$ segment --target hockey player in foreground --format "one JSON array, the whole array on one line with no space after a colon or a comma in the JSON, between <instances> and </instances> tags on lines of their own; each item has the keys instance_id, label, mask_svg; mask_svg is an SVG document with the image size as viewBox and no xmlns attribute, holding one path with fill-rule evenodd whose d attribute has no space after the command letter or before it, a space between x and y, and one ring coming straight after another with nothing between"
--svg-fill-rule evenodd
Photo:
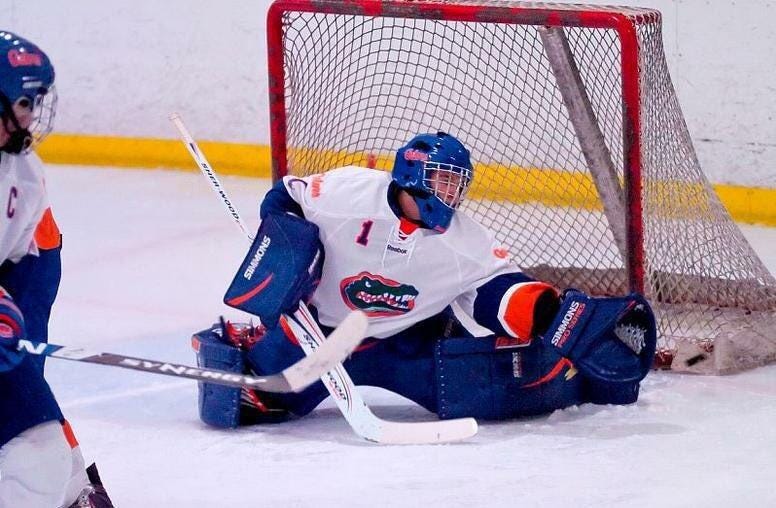
<instances>
[{"instance_id":1,"label":"hockey player in foreground","mask_svg":"<svg viewBox=\"0 0 776 508\"><path fill-rule=\"evenodd\" d=\"M502 419L541 414L583 402L626 404L637 401L640 383L651 366L656 344L655 319L647 302L639 294L610 298L591 298L576 290L561 291L543 282L530 279L509 262L508 253L494 241L492 234L463 213L455 213L475 177L468 150L453 136L443 133L418 135L398 151L392 173L349 166L304 178L286 176L270 190L260 207L261 225L250 251L225 297L225 302L261 317L263 329L216 327L197 334L199 364L240 371L249 370L263 374L277 372L304 355L282 315L294 312L300 300L307 301L325 333L356 308L369 316L368 339L344 366L356 384L382 387L409 398L444 419L463 417ZM299 394L279 395L201 385L200 418L219 428L307 415L329 394L320 382ZM486 337L472 337L455 318L449 306L454 302L493 334Z\"/></svg>"},{"instance_id":2,"label":"hockey player in foreground","mask_svg":"<svg viewBox=\"0 0 776 508\"><path fill-rule=\"evenodd\" d=\"M45 340L50 310L58 288L60 276L59 235L49 209L44 185L42 162L29 149L51 130L56 100L53 88L54 70L47 56L31 42L0 29L0 189L3 207L0 225L0 507L58 507L62 506L105 507L112 506L100 482L94 464L87 469L78 444L43 376L43 359L16 352L16 343L29 332L37 340Z\"/></svg>"}]
</instances>

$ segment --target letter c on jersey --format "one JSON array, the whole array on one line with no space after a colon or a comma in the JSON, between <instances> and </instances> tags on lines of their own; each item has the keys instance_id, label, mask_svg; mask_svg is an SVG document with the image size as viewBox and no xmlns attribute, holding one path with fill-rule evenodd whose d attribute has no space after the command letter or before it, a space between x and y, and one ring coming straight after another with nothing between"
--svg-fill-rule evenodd
<instances>
[{"instance_id":1,"label":"letter c on jersey","mask_svg":"<svg viewBox=\"0 0 776 508\"><path fill-rule=\"evenodd\" d=\"M7 218L13 218L15 211L15 202L17 198L18 194L17 188L15 186L11 186L9 193L9 196L7 206Z\"/></svg>"}]
</instances>

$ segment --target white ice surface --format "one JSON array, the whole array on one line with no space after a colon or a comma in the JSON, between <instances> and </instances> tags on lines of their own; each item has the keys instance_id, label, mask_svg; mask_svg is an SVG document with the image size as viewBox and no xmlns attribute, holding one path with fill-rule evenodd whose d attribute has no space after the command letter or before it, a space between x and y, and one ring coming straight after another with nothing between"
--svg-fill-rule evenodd
<instances>
[{"instance_id":1,"label":"white ice surface","mask_svg":"<svg viewBox=\"0 0 776 508\"><path fill-rule=\"evenodd\" d=\"M403 506L445 507L500 506L575 507L579 506L682 507L776 506L776 365L726 377L699 377L655 372L646 379L640 401L629 407L582 405L539 418L499 423L482 423L479 436L465 443L437 446L388 447L365 443L354 435L332 405L326 403L307 418L283 424L222 431L207 428L197 417L196 383L120 369L48 359L47 376L80 441L87 460L95 460L116 507L172 507ZM51 325L51 342L193 365L190 334L210 325L221 314L240 321L246 318L219 301L243 255L247 243L201 176L193 173L48 166L48 185L56 216L64 233L63 278ZM256 228L256 205L270 184L264 180L223 178L225 186L252 230ZM364 389L365 397L380 416L411 420L433 419L433 415L401 398L381 390ZM772 272L776 270L776 229L745 227L744 231Z\"/></svg>"}]
</instances>

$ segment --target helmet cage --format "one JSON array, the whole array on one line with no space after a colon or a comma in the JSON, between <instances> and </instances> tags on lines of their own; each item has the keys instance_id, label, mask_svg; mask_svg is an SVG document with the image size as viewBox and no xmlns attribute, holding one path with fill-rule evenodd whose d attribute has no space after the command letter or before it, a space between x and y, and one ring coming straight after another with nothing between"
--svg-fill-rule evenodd
<instances>
[{"instance_id":1,"label":"helmet cage","mask_svg":"<svg viewBox=\"0 0 776 508\"><path fill-rule=\"evenodd\" d=\"M47 93L38 93L35 98L34 103L33 120L29 128L32 137L32 141L28 151L40 143L52 130L55 117L58 98L56 87L53 85L49 88Z\"/></svg>"},{"instance_id":2,"label":"helmet cage","mask_svg":"<svg viewBox=\"0 0 776 508\"><path fill-rule=\"evenodd\" d=\"M425 161L423 167L423 186L429 193L435 197L446 207L453 210L457 209L463 201L467 193L471 183L473 174L471 168L451 164L432 161Z\"/></svg>"},{"instance_id":3,"label":"helmet cage","mask_svg":"<svg viewBox=\"0 0 776 508\"><path fill-rule=\"evenodd\" d=\"M12 153L28 153L37 145L52 131L57 102L57 93L53 85L46 89L42 88L37 91L34 96L27 94L20 96L12 104L6 95L0 91L0 104L2 108L0 115L3 125L7 129L13 126L13 131L10 131L11 139L8 146L16 146L11 149ZM15 108L20 108L32 110L32 119L26 128L21 127Z\"/></svg>"}]
</instances>

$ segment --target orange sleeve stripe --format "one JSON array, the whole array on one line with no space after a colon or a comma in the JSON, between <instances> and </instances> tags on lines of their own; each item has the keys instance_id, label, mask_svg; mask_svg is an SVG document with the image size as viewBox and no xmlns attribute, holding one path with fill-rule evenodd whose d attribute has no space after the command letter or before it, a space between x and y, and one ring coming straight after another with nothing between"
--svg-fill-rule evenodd
<instances>
[{"instance_id":1,"label":"orange sleeve stripe","mask_svg":"<svg viewBox=\"0 0 776 508\"><path fill-rule=\"evenodd\" d=\"M53 249L59 247L61 244L61 240L60 231L53 217L51 208L48 208L39 222L35 232L35 241L39 249Z\"/></svg>"},{"instance_id":2,"label":"orange sleeve stripe","mask_svg":"<svg viewBox=\"0 0 776 508\"><path fill-rule=\"evenodd\" d=\"M536 302L541 295L548 291L556 291L554 287L542 282L529 282L516 284L504 296L499 311L499 319L507 332L522 340L530 340L533 327L534 309Z\"/></svg>"},{"instance_id":3,"label":"orange sleeve stripe","mask_svg":"<svg viewBox=\"0 0 776 508\"><path fill-rule=\"evenodd\" d=\"M68 443L71 449L75 448L79 446L79 444L71 427L68 421L64 420L62 423L63 432Z\"/></svg>"}]
</instances>

